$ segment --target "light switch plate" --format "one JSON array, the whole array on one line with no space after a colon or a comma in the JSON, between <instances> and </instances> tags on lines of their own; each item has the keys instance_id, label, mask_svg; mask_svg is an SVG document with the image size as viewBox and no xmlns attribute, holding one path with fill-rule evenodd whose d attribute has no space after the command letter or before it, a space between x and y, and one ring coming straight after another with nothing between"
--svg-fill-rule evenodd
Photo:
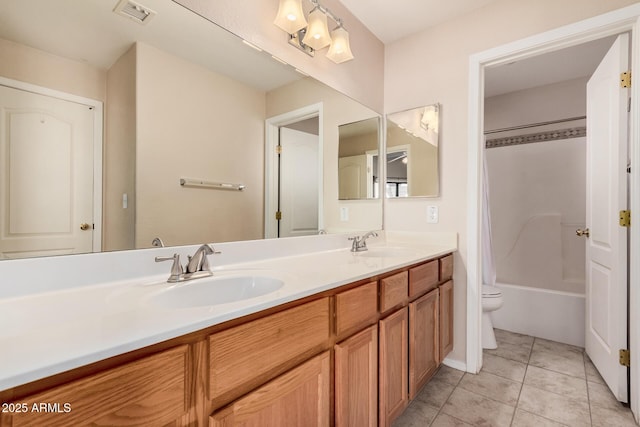
<instances>
[{"instance_id":1,"label":"light switch plate","mask_svg":"<svg viewBox=\"0 0 640 427\"><path fill-rule=\"evenodd\" d=\"M431 223L433 224L438 223L439 219L439 214L438 207L436 206L428 206L427 209L427 223Z\"/></svg>"},{"instance_id":2,"label":"light switch plate","mask_svg":"<svg viewBox=\"0 0 640 427\"><path fill-rule=\"evenodd\" d=\"M340 207L340 220L343 221L348 221L349 219L349 208L347 207Z\"/></svg>"}]
</instances>

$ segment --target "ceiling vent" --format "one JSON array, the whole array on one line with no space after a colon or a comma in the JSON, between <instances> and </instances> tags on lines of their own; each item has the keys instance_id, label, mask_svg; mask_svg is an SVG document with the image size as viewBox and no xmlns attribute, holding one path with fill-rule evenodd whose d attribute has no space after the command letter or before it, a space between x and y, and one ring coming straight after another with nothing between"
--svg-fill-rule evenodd
<instances>
[{"instance_id":1,"label":"ceiling vent","mask_svg":"<svg viewBox=\"0 0 640 427\"><path fill-rule=\"evenodd\" d=\"M154 11L140 4L130 0L122 0L115 6L114 12L118 14L126 17L136 22L144 25L148 23L156 14Z\"/></svg>"}]
</instances>

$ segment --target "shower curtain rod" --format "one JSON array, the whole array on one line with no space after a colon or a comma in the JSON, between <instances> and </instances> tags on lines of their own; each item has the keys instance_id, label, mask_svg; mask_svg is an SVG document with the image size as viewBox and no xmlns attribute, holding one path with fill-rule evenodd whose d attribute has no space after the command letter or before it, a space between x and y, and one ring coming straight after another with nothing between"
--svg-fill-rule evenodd
<instances>
[{"instance_id":1,"label":"shower curtain rod","mask_svg":"<svg viewBox=\"0 0 640 427\"><path fill-rule=\"evenodd\" d=\"M579 120L586 119L586 116L578 116L569 118L550 121L534 123L532 124L522 125L505 128L498 129L484 132L485 136L486 135L503 132L541 126L554 124L573 121Z\"/></svg>"}]
</instances>

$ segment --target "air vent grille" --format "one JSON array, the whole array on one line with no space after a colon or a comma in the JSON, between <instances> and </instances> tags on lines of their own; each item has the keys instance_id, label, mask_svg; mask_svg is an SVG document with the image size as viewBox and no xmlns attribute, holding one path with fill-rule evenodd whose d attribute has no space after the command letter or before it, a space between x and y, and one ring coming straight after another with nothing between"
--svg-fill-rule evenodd
<instances>
[{"instance_id":1,"label":"air vent grille","mask_svg":"<svg viewBox=\"0 0 640 427\"><path fill-rule=\"evenodd\" d=\"M154 11L140 4L130 0L121 0L117 5L114 10L114 12L120 15L124 16L133 20L141 24L146 24L157 14Z\"/></svg>"}]
</instances>

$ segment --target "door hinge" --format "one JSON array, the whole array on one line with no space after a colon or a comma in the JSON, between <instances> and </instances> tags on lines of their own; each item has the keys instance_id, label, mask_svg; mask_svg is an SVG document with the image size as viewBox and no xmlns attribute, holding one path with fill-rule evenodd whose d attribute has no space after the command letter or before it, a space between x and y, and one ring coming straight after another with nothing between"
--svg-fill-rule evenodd
<instances>
[{"instance_id":1,"label":"door hinge","mask_svg":"<svg viewBox=\"0 0 640 427\"><path fill-rule=\"evenodd\" d=\"M281 220L282 218L282 213L281 211L277 211L275 214L276 221L277 220Z\"/></svg>"},{"instance_id":2,"label":"door hinge","mask_svg":"<svg viewBox=\"0 0 640 427\"><path fill-rule=\"evenodd\" d=\"M281 154L282 152L282 147L281 145L277 145L276 148L276 154Z\"/></svg>"},{"instance_id":3,"label":"door hinge","mask_svg":"<svg viewBox=\"0 0 640 427\"><path fill-rule=\"evenodd\" d=\"M621 88L627 88L631 87L631 72L630 71L621 73L620 78L620 82Z\"/></svg>"},{"instance_id":4,"label":"door hinge","mask_svg":"<svg viewBox=\"0 0 640 427\"><path fill-rule=\"evenodd\" d=\"M619 225L623 227L630 227L630 224L631 214L630 210L621 210L620 213L619 221Z\"/></svg>"},{"instance_id":5,"label":"door hinge","mask_svg":"<svg viewBox=\"0 0 640 427\"><path fill-rule=\"evenodd\" d=\"M620 365L627 367L630 367L630 351L627 349L620 349L619 352L619 359Z\"/></svg>"}]
</instances>

